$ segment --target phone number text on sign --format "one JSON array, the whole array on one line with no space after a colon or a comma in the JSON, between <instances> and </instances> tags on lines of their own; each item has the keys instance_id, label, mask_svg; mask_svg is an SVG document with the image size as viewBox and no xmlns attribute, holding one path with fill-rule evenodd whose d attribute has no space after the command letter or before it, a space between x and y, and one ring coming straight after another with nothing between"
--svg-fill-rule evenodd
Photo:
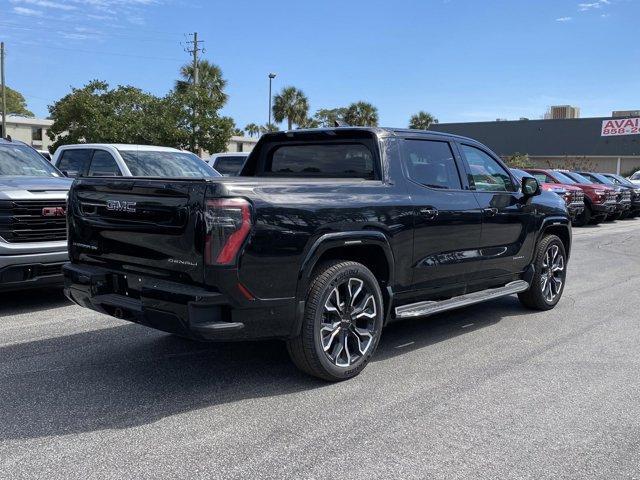
<instances>
[{"instance_id":1,"label":"phone number text on sign","mask_svg":"<svg viewBox=\"0 0 640 480\"><path fill-rule=\"evenodd\" d=\"M620 119L604 120L602 123L602 127L601 136L633 135L640 134L640 118L627 118L625 119Z\"/></svg>"}]
</instances>

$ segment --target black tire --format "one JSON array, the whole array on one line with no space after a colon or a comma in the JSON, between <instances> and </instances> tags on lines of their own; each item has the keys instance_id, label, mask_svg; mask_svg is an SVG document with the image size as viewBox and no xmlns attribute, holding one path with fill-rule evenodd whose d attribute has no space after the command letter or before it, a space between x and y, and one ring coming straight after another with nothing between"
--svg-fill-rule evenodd
<instances>
[{"instance_id":1,"label":"black tire","mask_svg":"<svg viewBox=\"0 0 640 480\"><path fill-rule=\"evenodd\" d=\"M316 268L314 276L307 291L305 311L300 335L287 341L287 346L291 359L299 369L311 375L327 381L342 381L356 376L366 367L379 342L384 316L384 308L382 294L377 279L369 269L357 262L336 260L324 263ZM360 281L361 288L357 289Z\"/></svg>"},{"instance_id":2,"label":"black tire","mask_svg":"<svg viewBox=\"0 0 640 480\"><path fill-rule=\"evenodd\" d=\"M526 291L518 294L520 302L526 307L537 310L549 310L555 307L562 295L566 282L567 260L565 248L560 238L554 235L546 235L539 243L536 249L534 260L535 271L530 288ZM557 257L552 254L557 251L557 255L561 256L562 270L553 271ZM548 252L551 256L551 262L549 259ZM552 276L548 273L550 268ZM560 281L559 285L556 281ZM558 260L558 267L560 264Z\"/></svg>"}]
</instances>

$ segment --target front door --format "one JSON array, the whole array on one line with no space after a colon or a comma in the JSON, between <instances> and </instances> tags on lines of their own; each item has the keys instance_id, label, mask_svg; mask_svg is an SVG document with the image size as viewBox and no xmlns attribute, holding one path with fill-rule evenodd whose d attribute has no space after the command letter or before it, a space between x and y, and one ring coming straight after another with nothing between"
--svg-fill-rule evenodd
<instances>
[{"instance_id":1,"label":"front door","mask_svg":"<svg viewBox=\"0 0 640 480\"><path fill-rule=\"evenodd\" d=\"M471 275L471 289L485 288L491 286L504 284L513 279L514 275L521 273L530 263L534 246L535 212L530 203L524 200L518 183L503 163L480 146L462 143L458 144L465 161L478 203L482 212L482 231L480 245L480 260L475 266L475 270Z\"/></svg>"},{"instance_id":2,"label":"front door","mask_svg":"<svg viewBox=\"0 0 640 480\"><path fill-rule=\"evenodd\" d=\"M408 181L410 195L414 205L414 243L412 267L413 273L413 290L417 299L438 299L466 293L467 273L477 258L481 232L481 213L474 194L469 188L466 178L462 173L462 165L451 143L440 139L418 139L408 138L403 140L403 164Z\"/></svg>"}]
</instances>

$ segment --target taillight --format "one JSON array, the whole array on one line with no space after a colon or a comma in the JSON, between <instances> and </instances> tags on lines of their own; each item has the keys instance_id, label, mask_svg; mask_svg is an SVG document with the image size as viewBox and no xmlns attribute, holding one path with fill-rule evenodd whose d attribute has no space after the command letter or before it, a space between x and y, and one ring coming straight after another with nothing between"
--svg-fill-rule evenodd
<instances>
[{"instance_id":1,"label":"taillight","mask_svg":"<svg viewBox=\"0 0 640 480\"><path fill-rule=\"evenodd\" d=\"M221 198L206 201L205 221L206 225L205 256L205 264L210 265L231 265L235 263L238 253L251 229L251 215L249 202L241 198Z\"/></svg>"}]
</instances>

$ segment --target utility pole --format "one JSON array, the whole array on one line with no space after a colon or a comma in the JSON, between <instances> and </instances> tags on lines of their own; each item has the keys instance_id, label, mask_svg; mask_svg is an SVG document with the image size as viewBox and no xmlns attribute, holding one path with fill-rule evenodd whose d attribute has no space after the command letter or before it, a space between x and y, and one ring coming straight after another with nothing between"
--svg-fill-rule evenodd
<instances>
[{"instance_id":1,"label":"utility pole","mask_svg":"<svg viewBox=\"0 0 640 480\"><path fill-rule=\"evenodd\" d=\"M0 42L0 82L1 86L2 106L2 133L0 136L1 139L7 136L6 125L6 97L5 74L5 57L4 42Z\"/></svg>"},{"instance_id":2,"label":"utility pole","mask_svg":"<svg viewBox=\"0 0 640 480\"><path fill-rule=\"evenodd\" d=\"M268 119L267 128L270 128L271 124L272 104L271 106L272 100L272 80L276 77L276 73L269 73L268 78L269 76L269 106Z\"/></svg>"},{"instance_id":3,"label":"utility pole","mask_svg":"<svg viewBox=\"0 0 640 480\"><path fill-rule=\"evenodd\" d=\"M198 32L192 33L193 39L186 42L189 46L184 50L193 56L193 66L192 83L196 88L199 84L199 53L205 50L199 46L204 42L198 39ZM195 103L192 109L192 125L193 145L194 149L199 156L203 156L201 150L197 145L196 132L196 119L197 115L196 106ZM197 96L197 91L195 93Z\"/></svg>"}]
</instances>

